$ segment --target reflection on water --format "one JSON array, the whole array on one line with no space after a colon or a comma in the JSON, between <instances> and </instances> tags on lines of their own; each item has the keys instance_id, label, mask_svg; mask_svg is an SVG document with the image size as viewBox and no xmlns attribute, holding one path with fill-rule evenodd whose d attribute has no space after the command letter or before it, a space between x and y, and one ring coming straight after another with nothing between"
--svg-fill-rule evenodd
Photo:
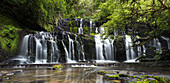
<instances>
[{"instance_id":1,"label":"reflection on water","mask_svg":"<svg viewBox=\"0 0 170 83\"><path fill-rule=\"evenodd\" d=\"M19 73L18 73L14 76L12 76L9 80L5 80L1 83L11 82L16 83L110 83L108 82L103 82L102 76L96 74L96 70L92 68L68 68L60 70L55 70L39 69L24 70L23 72Z\"/></svg>"},{"instance_id":2,"label":"reflection on water","mask_svg":"<svg viewBox=\"0 0 170 83\"><path fill-rule=\"evenodd\" d=\"M111 81L105 80L104 80L102 75L98 75L96 72L98 71L96 70L102 69L104 68L79 68L75 67L77 68L69 67L71 68L66 68L59 70L49 70L45 68L27 68L21 69L24 71L14 74L16 75L9 77L11 78L7 80L3 80L2 83L116 83ZM9 70L5 70L7 71L16 70L15 67L14 69ZM110 69L112 68L107 68ZM1 69L0 71L2 71Z\"/></svg>"}]
</instances>

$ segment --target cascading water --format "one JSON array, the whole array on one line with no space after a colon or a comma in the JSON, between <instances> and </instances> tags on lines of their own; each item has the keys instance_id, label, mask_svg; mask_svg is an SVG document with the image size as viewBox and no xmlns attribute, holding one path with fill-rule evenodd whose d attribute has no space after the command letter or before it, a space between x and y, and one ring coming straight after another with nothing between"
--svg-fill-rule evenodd
<instances>
[{"instance_id":1,"label":"cascading water","mask_svg":"<svg viewBox=\"0 0 170 83\"><path fill-rule=\"evenodd\" d=\"M156 52L157 51L160 53L162 53L161 44L162 43L160 43L158 38L154 38L153 41L150 41L150 46L151 46L156 48Z\"/></svg>"},{"instance_id":2,"label":"cascading water","mask_svg":"<svg viewBox=\"0 0 170 83\"><path fill-rule=\"evenodd\" d=\"M28 43L30 42L28 42L30 35L26 35L23 40L21 47L22 49L20 51L21 54L25 56L28 56Z\"/></svg>"},{"instance_id":3,"label":"cascading water","mask_svg":"<svg viewBox=\"0 0 170 83\"><path fill-rule=\"evenodd\" d=\"M23 63L28 63L26 64L33 63L37 64L52 63L58 63L59 58L60 56L60 52L57 45L56 40L57 40L56 37L54 38L51 33L47 32L37 32L36 34L32 35L33 34L25 35L25 36L23 40L20 53L18 57L11 60L19 60ZM46 44L49 43L49 46ZM49 57L48 55L49 53Z\"/></svg>"},{"instance_id":4,"label":"cascading water","mask_svg":"<svg viewBox=\"0 0 170 83\"><path fill-rule=\"evenodd\" d=\"M105 39L104 42L104 48L106 59L107 60L114 60L114 56L113 47L113 41L112 39L111 43L109 39Z\"/></svg>"},{"instance_id":5,"label":"cascading water","mask_svg":"<svg viewBox=\"0 0 170 83\"><path fill-rule=\"evenodd\" d=\"M28 48L29 42L28 42L30 35L25 35L22 42L20 53L16 58L11 59L11 60L15 60L20 61L19 64L21 64L28 63L28 59L27 61L28 55L28 51L29 53Z\"/></svg>"},{"instance_id":6,"label":"cascading water","mask_svg":"<svg viewBox=\"0 0 170 83\"><path fill-rule=\"evenodd\" d=\"M95 32L96 33L98 34L98 27L96 27Z\"/></svg>"},{"instance_id":7,"label":"cascading water","mask_svg":"<svg viewBox=\"0 0 170 83\"><path fill-rule=\"evenodd\" d=\"M101 37L100 38L100 34L106 33L104 31L104 27L101 27L99 31L100 32L97 36L96 34L94 39L95 39L96 56L96 62L100 62L98 63L103 62L115 62L114 59L114 45L113 44L114 40L112 40L109 38L105 39ZM105 37L105 36L106 35L102 36ZM97 30L96 32L98 33Z\"/></svg>"},{"instance_id":8,"label":"cascading water","mask_svg":"<svg viewBox=\"0 0 170 83\"><path fill-rule=\"evenodd\" d=\"M135 59L136 57L135 58L135 53L132 46L132 41L131 36L127 35L124 37L126 37L125 41L126 47L126 56L127 60Z\"/></svg>"},{"instance_id":9,"label":"cascading water","mask_svg":"<svg viewBox=\"0 0 170 83\"><path fill-rule=\"evenodd\" d=\"M80 27L78 28L78 32L79 34L83 34L83 18L81 18L80 23Z\"/></svg>"},{"instance_id":10,"label":"cascading water","mask_svg":"<svg viewBox=\"0 0 170 83\"><path fill-rule=\"evenodd\" d=\"M40 40L35 37L34 40L35 38L36 44L36 52L35 63L37 64L42 62L43 63L41 60L42 56L42 44L41 46Z\"/></svg>"},{"instance_id":11,"label":"cascading water","mask_svg":"<svg viewBox=\"0 0 170 83\"><path fill-rule=\"evenodd\" d=\"M55 63L67 61L65 62L70 63L74 63L77 61L85 61L94 60L97 62L101 63L113 61L116 62L113 60L117 59L118 52L117 45L114 46L115 42L117 42L117 40L111 39L111 37L104 38L107 36L103 34L106 33L105 28L106 27L99 27L101 28L96 27L95 31L97 35L94 35L94 39L95 43L93 44L87 42L85 41L90 41L83 38L87 35L83 33L83 19L81 19L80 22L80 26L78 29L78 34L73 34L69 32L62 31L62 33L60 32L51 32L53 33L47 32L38 32L35 34L24 35L23 41L19 55L15 58L12 60L21 60L21 64L28 63L44 64L45 63ZM147 53L148 44L142 45L143 46L132 47L132 43L133 41L130 35L125 35L125 41L122 45L125 43L126 54L125 52L123 56L126 56L126 60L128 60L124 62L134 62L137 57L141 55L146 55ZM153 41L151 41L149 45L161 53L162 53L161 44L158 38L154 38ZM91 45L90 50L92 49L96 53L92 54L93 55L87 55L88 47L87 45ZM162 36L159 37L167 41L168 49L170 49L170 39L166 37ZM115 28L113 35L114 38L117 38L121 33L117 30ZM93 33L92 29L93 25L92 21L90 21L90 33ZM136 42L137 45L141 42ZM72 37L76 37L74 38L72 40ZM92 53L94 52L89 52ZM95 54L96 54L96 58L95 55Z\"/></svg>"},{"instance_id":12,"label":"cascading water","mask_svg":"<svg viewBox=\"0 0 170 83\"><path fill-rule=\"evenodd\" d=\"M95 35L95 39L96 51L96 60L105 60L103 54L103 45L100 35Z\"/></svg>"},{"instance_id":13,"label":"cascading water","mask_svg":"<svg viewBox=\"0 0 170 83\"><path fill-rule=\"evenodd\" d=\"M43 60L42 58L43 63L47 63L47 41L45 39L45 35L46 34L42 35L43 33L41 34L42 36L42 45L43 49L42 47L43 52L42 50L43 54ZM29 41L32 42L34 41Z\"/></svg>"},{"instance_id":14,"label":"cascading water","mask_svg":"<svg viewBox=\"0 0 170 83\"><path fill-rule=\"evenodd\" d=\"M146 55L146 49L144 45L142 45L143 49L143 55Z\"/></svg>"},{"instance_id":15,"label":"cascading water","mask_svg":"<svg viewBox=\"0 0 170 83\"><path fill-rule=\"evenodd\" d=\"M68 57L70 61L72 59L71 63L72 62L74 61L75 63L74 59L75 60L74 47L74 41L71 39L69 35L68 34L69 44L69 52Z\"/></svg>"},{"instance_id":16,"label":"cascading water","mask_svg":"<svg viewBox=\"0 0 170 83\"><path fill-rule=\"evenodd\" d=\"M90 20L90 34L92 31L92 20Z\"/></svg>"},{"instance_id":17,"label":"cascading water","mask_svg":"<svg viewBox=\"0 0 170 83\"><path fill-rule=\"evenodd\" d=\"M62 43L65 51L66 60L67 62L71 62L71 58L70 60L69 55L66 47L62 39Z\"/></svg>"}]
</instances>

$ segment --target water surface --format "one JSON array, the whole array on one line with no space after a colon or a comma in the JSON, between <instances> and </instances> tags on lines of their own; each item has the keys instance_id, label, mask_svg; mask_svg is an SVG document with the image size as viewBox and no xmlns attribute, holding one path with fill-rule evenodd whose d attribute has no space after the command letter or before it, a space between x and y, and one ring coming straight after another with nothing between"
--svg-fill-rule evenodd
<instances>
[{"instance_id":1,"label":"water surface","mask_svg":"<svg viewBox=\"0 0 170 83\"><path fill-rule=\"evenodd\" d=\"M153 68L147 69L149 68L131 67L103 67L87 68L89 67L84 68L80 68L76 67L76 68L71 67L67 67L60 70L49 70L46 68L20 68L4 69L0 69L0 72L3 72L8 71L8 72L16 70L20 70L22 71L15 74L13 75L15 76L10 76L10 79L6 80L3 80L2 83L114 83L114 82L106 80L104 80L102 75L98 75L97 72L99 70L125 70L137 72L144 72L148 74L153 75L165 76L169 78L170 78L170 75L169 68Z\"/></svg>"}]
</instances>

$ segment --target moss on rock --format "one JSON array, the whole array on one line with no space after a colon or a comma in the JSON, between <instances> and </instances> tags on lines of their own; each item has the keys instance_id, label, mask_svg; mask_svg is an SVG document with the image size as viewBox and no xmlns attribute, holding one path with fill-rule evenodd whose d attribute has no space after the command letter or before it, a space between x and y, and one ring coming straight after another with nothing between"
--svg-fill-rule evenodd
<instances>
[{"instance_id":1,"label":"moss on rock","mask_svg":"<svg viewBox=\"0 0 170 83\"><path fill-rule=\"evenodd\" d=\"M19 33L21 29L19 27L19 23L1 14L0 15L0 61L2 61L11 56L15 54L16 51L17 53L18 47L19 37Z\"/></svg>"}]
</instances>

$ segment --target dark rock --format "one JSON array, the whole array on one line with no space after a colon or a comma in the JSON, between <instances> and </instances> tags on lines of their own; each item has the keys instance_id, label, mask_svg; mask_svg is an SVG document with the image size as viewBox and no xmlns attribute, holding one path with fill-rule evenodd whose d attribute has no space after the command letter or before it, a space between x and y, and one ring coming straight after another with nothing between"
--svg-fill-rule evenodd
<instances>
[{"instance_id":1,"label":"dark rock","mask_svg":"<svg viewBox=\"0 0 170 83\"><path fill-rule=\"evenodd\" d=\"M126 60L126 56L124 55L126 55L125 42L124 42L125 40L124 36L119 36L121 37L117 37L114 41L114 44L115 48L113 49L117 49L114 51L116 51L114 55L115 55L115 58L113 59L120 61L125 61Z\"/></svg>"}]
</instances>

